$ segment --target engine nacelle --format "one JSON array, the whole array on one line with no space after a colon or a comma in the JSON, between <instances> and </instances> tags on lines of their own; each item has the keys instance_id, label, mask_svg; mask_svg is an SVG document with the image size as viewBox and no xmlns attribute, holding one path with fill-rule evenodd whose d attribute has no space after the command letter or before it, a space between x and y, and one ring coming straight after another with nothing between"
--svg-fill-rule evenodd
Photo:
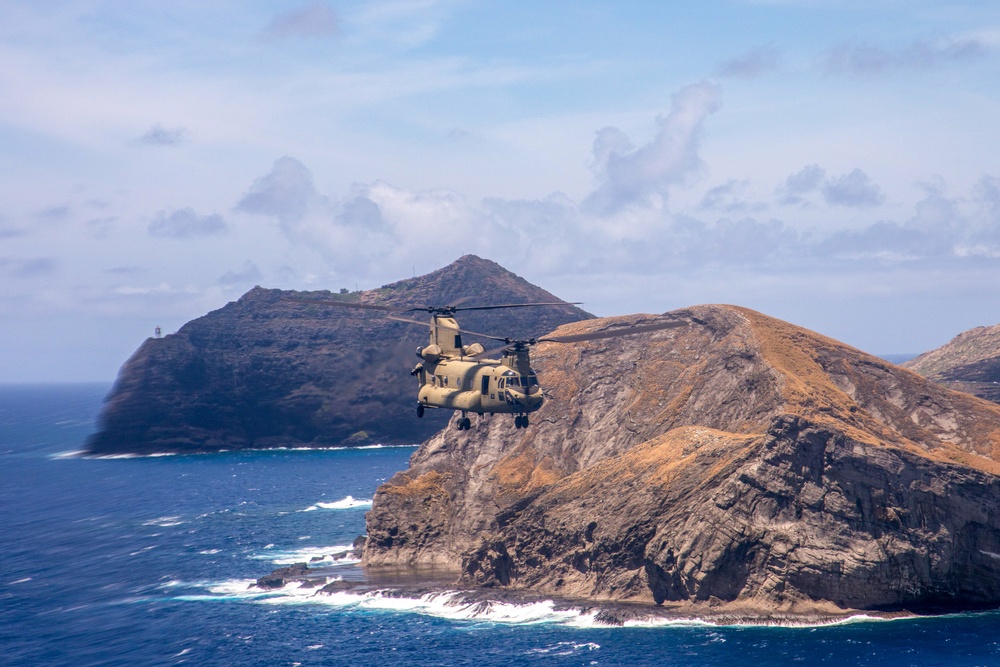
<instances>
[{"instance_id":1,"label":"engine nacelle","mask_svg":"<svg viewBox=\"0 0 1000 667\"><path fill-rule=\"evenodd\" d=\"M463 354L466 356L474 356L483 353L486 349L479 343L474 343L463 348Z\"/></svg>"},{"instance_id":2,"label":"engine nacelle","mask_svg":"<svg viewBox=\"0 0 1000 667\"><path fill-rule=\"evenodd\" d=\"M434 344L436 345L429 345L420 349L417 355L429 362L435 362L440 359L443 352L441 346Z\"/></svg>"}]
</instances>

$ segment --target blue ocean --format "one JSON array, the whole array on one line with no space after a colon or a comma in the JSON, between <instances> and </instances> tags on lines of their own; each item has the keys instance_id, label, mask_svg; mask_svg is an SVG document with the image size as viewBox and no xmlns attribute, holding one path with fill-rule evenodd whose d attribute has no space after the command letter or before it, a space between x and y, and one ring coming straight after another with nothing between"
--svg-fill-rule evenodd
<instances>
[{"instance_id":1,"label":"blue ocean","mask_svg":"<svg viewBox=\"0 0 1000 667\"><path fill-rule=\"evenodd\" d=\"M332 665L783 665L1000 665L1000 613L985 613L899 620L864 619L823 627L717 627L693 621L605 627L583 611L559 610L549 603L473 605L458 603L447 592L400 598L376 592L320 594L290 586L271 593L247 589L255 579L284 564L316 559L336 577L363 577L357 563L341 557L364 530L364 514L378 485L406 466L413 447L302 451L233 452L210 455L93 459L78 457L109 385L0 386L0 665Z\"/></svg>"}]
</instances>

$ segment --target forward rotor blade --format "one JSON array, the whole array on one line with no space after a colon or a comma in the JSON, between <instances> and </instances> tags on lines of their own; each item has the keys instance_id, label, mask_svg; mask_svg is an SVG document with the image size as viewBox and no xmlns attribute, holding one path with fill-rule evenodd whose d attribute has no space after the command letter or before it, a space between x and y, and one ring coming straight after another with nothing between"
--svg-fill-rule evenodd
<instances>
[{"instance_id":1,"label":"forward rotor blade","mask_svg":"<svg viewBox=\"0 0 1000 667\"><path fill-rule=\"evenodd\" d=\"M430 327L435 326L433 322L423 321L401 317L396 315L386 315L387 319ZM448 330L459 332L457 333L472 335L495 340L507 342L509 338L495 336L462 329L454 329L448 328Z\"/></svg>"},{"instance_id":2,"label":"forward rotor blade","mask_svg":"<svg viewBox=\"0 0 1000 667\"><path fill-rule=\"evenodd\" d=\"M331 299L312 299L293 297L286 297L281 300L316 305L323 305L348 308L357 309L374 310L390 312L405 312L401 309L388 306L350 302Z\"/></svg>"},{"instance_id":3,"label":"forward rotor blade","mask_svg":"<svg viewBox=\"0 0 1000 667\"><path fill-rule=\"evenodd\" d=\"M495 305L464 307L456 307L455 311L474 310L486 310L508 308L530 307L551 306L582 305L582 302L545 302L542 303L503 304Z\"/></svg>"},{"instance_id":4,"label":"forward rotor blade","mask_svg":"<svg viewBox=\"0 0 1000 667\"><path fill-rule=\"evenodd\" d=\"M634 335L672 328L688 326L688 322L674 320L656 324L609 330L584 334L539 338L536 342L548 342L567 343L578 342Z\"/></svg>"}]
</instances>

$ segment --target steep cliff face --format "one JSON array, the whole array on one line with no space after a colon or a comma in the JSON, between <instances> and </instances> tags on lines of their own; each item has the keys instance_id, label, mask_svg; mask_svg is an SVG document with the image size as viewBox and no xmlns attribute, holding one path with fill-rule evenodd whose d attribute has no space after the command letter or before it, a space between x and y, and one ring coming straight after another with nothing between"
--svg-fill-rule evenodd
<instances>
[{"instance_id":1,"label":"steep cliff face","mask_svg":"<svg viewBox=\"0 0 1000 667\"><path fill-rule=\"evenodd\" d=\"M559 299L488 260L467 255L447 267L427 275L387 285L379 289L342 295L325 292L296 292L255 288L233 303L186 324L175 334L145 341L123 367L99 417L99 429L87 445L91 454L215 451L223 449L411 443L420 442L444 426L450 414L432 410L420 421L414 414L416 385L407 372L415 364L414 349L427 343L428 328L388 320L379 313L292 301L288 297L331 299L396 306L443 305L471 296L477 305L519 302L551 302ZM538 336L562 324L591 317L585 311L569 306L466 313L461 324L471 330L520 337Z\"/></svg>"},{"instance_id":2,"label":"steep cliff face","mask_svg":"<svg viewBox=\"0 0 1000 667\"><path fill-rule=\"evenodd\" d=\"M526 430L515 430L507 417L484 418L470 431L445 430L420 446L408 468L379 489L367 519L369 536L364 558L369 567L418 565L452 569L465 585L527 588L549 594L597 599L717 605L761 611L899 608L966 608L1000 603L1000 406L942 388L914 374L819 335L746 309L728 306L703 306L666 314L690 325L636 336L568 345L542 344L536 347L533 364L550 397ZM646 321L650 315L572 323L557 330L562 335Z\"/></svg>"},{"instance_id":3,"label":"steep cliff face","mask_svg":"<svg viewBox=\"0 0 1000 667\"><path fill-rule=\"evenodd\" d=\"M988 327L976 327L960 334L944 346L921 355L903 364L903 366L950 388L970 393L985 399L1000 403L1000 324Z\"/></svg>"}]
</instances>

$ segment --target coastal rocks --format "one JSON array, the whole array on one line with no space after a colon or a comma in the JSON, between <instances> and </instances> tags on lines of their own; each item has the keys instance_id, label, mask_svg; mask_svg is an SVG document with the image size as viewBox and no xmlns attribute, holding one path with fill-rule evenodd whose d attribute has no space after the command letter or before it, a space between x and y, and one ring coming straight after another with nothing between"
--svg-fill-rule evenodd
<instances>
[{"instance_id":1,"label":"coastal rocks","mask_svg":"<svg viewBox=\"0 0 1000 667\"><path fill-rule=\"evenodd\" d=\"M986 327L977 327L961 333L945 345L906 362L903 366L950 388L969 393L1000 404L1000 325Z\"/></svg>"},{"instance_id":2,"label":"coastal rocks","mask_svg":"<svg viewBox=\"0 0 1000 667\"><path fill-rule=\"evenodd\" d=\"M688 327L572 345L539 344L532 362L549 397L527 430L515 430L505 415L479 420L470 431L445 430L420 446L408 468L379 488L367 518L369 538L363 559L368 569L430 565L451 570L462 585L533 591L562 597L644 602L723 613L841 613L847 609L932 611L1000 606L1000 407L945 388L832 340L750 310L729 306L701 306L665 315L690 322ZM633 316L566 325L558 335L648 322L652 316Z\"/></svg>"},{"instance_id":3,"label":"coastal rocks","mask_svg":"<svg viewBox=\"0 0 1000 667\"><path fill-rule=\"evenodd\" d=\"M292 582L301 582L308 581L310 572L307 564L303 562L294 564L290 566L279 568L264 576L257 579L255 586L266 590L280 588Z\"/></svg>"},{"instance_id":4,"label":"coastal rocks","mask_svg":"<svg viewBox=\"0 0 1000 667\"><path fill-rule=\"evenodd\" d=\"M386 285L376 290L349 293L299 292L255 288L236 301L184 325L177 333L145 341L122 368L100 414L98 429L86 445L89 454L208 452L248 448L358 446L376 444L411 444L425 439L444 426L450 415L447 411L429 411L424 419L417 419L414 411L416 383L407 373L415 364L414 350L427 342L428 328L387 319L377 312L301 302L293 299L337 300L394 306L443 305L471 297L477 305L524 302L552 302L560 300L492 262L470 255L430 274ZM471 330L521 337L542 335L559 325L592 317L573 305L555 307L468 312L461 322Z\"/></svg>"}]
</instances>

